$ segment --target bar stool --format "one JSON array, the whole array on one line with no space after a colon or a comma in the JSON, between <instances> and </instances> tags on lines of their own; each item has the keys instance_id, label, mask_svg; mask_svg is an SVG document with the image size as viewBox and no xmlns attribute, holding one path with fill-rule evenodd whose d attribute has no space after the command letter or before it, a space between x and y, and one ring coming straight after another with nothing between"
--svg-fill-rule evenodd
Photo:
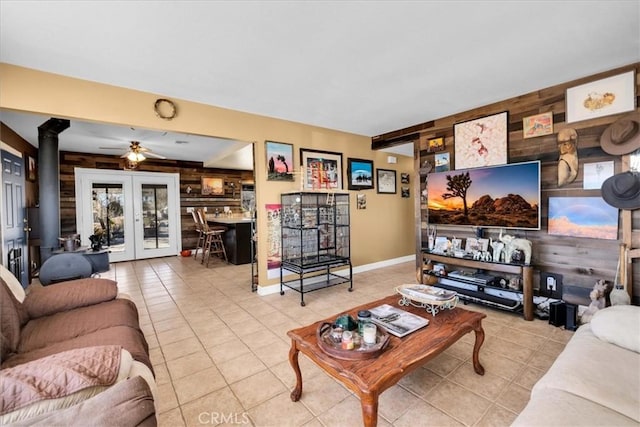
<instances>
[{"instance_id":1,"label":"bar stool","mask_svg":"<svg viewBox=\"0 0 640 427\"><path fill-rule=\"evenodd\" d=\"M194 259L197 259L198 250L202 248L203 256L204 258L204 248L205 236L202 224L199 216L195 209L191 211L195 225L196 232L198 233L198 237L194 254Z\"/></svg>"},{"instance_id":2,"label":"bar stool","mask_svg":"<svg viewBox=\"0 0 640 427\"><path fill-rule=\"evenodd\" d=\"M203 231L205 237L203 249L203 256L202 263L204 264L206 259L206 266L208 267L211 254L217 255L224 259L225 262L228 262L226 251L224 245L223 236L226 231L226 227L218 226L212 227L208 225L203 209L198 209L197 212Z\"/></svg>"}]
</instances>

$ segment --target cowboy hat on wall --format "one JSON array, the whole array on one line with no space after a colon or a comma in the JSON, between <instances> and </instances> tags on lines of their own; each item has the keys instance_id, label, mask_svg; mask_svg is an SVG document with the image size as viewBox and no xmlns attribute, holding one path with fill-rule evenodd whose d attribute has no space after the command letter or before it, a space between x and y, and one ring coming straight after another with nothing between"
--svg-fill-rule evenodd
<instances>
[{"instance_id":1,"label":"cowboy hat on wall","mask_svg":"<svg viewBox=\"0 0 640 427\"><path fill-rule=\"evenodd\" d=\"M634 112L619 119L608 127L603 133L600 138L600 145L605 152L612 155L621 155L628 154L640 149L640 112Z\"/></svg>"},{"instance_id":2,"label":"cowboy hat on wall","mask_svg":"<svg viewBox=\"0 0 640 427\"><path fill-rule=\"evenodd\" d=\"M603 150L609 154L616 155L623 155L628 154L640 149L640 115L637 111L619 119L608 127L603 133L600 139L600 143ZM623 173L615 174L604 181L601 191L603 199L609 204L620 209L625 209L632 210L640 208L640 171L628 171Z\"/></svg>"}]
</instances>

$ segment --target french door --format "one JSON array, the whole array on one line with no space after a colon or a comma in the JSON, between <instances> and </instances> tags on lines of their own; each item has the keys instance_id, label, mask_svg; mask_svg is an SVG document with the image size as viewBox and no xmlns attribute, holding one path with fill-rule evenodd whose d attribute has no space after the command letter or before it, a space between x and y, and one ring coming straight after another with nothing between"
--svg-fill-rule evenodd
<instances>
[{"instance_id":1,"label":"french door","mask_svg":"<svg viewBox=\"0 0 640 427\"><path fill-rule=\"evenodd\" d=\"M101 234L110 251L110 261L114 262L177 255L180 250L181 235L179 202L179 174L104 170L75 168L76 190L76 213L77 229L81 237L83 245L90 245L89 235Z\"/></svg>"}]
</instances>

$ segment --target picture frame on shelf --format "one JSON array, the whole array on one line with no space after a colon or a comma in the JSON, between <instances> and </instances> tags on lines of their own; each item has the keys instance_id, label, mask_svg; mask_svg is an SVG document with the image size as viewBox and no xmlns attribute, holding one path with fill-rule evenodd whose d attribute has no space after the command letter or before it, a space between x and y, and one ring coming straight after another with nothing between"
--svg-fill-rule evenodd
<instances>
[{"instance_id":1,"label":"picture frame on shelf","mask_svg":"<svg viewBox=\"0 0 640 427\"><path fill-rule=\"evenodd\" d=\"M293 145L291 144L272 141L265 141L265 146L267 173L267 181L294 181L293 168L294 163L293 154Z\"/></svg>"},{"instance_id":2,"label":"picture frame on shelf","mask_svg":"<svg viewBox=\"0 0 640 427\"><path fill-rule=\"evenodd\" d=\"M567 89L565 98L566 106L566 123L571 123L635 110L635 71L630 71L624 73L584 84Z\"/></svg>"},{"instance_id":3,"label":"picture frame on shelf","mask_svg":"<svg viewBox=\"0 0 640 427\"><path fill-rule=\"evenodd\" d=\"M348 180L348 190L356 190L373 189L374 187L373 176L374 164L372 160L352 158L348 158L347 174Z\"/></svg>"},{"instance_id":4,"label":"picture frame on shelf","mask_svg":"<svg viewBox=\"0 0 640 427\"><path fill-rule=\"evenodd\" d=\"M225 194L224 187L224 181L222 178L202 177L201 182L202 183L201 192L202 195L207 195L220 196Z\"/></svg>"},{"instance_id":5,"label":"picture frame on shelf","mask_svg":"<svg viewBox=\"0 0 640 427\"><path fill-rule=\"evenodd\" d=\"M475 251L480 251L482 247L478 241L478 238L472 237L470 237L466 239L465 245L465 249L464 249L466 253L472 253Z\"/></svg>"},{"instance_id":6,"label":"picture frame on shelf","mask_svg":"<svg viewBox=\"0 0 640 427\"><path fill-rule=\"evenodd\" d=\"M27 169L27 174L26 179L31 182L35 182L37 178L37 169L36 160L35 158L31 156L27 156L27 162L28 160Z\"/></svg>"},{"instance_id":7,"label":"picture frame on shelf","mask_svg":"<svg viewBox=\"0 0 640 427\"><path fill-rule=\"evenodd\" d=\"M546 112L543 113L523 118L523 139L531 138L553 134L553 112Z\"/></svg>"},{"instance_id":8,"label":"picture frame on shelf","mask_svg":"<svg viewBox=\"0 0 640 427\"><path fill-rule=\"evenodd\" d=\"M377 181L377 193L384 194L397 194L396 183L396 170L380 169L376 169Z\"/></svg>"},{"instance_id":9,"label":"picture frame on shelf","mask_svg":"<svg viewBox=\"0 0 640 427\"><path fill-rule=\"evenodd\" d=\"M454 124L454 147L455 169L462 169L496 165L502 165L507 163L508 125L508 111L502 112Z\"/></svg>"},{"instance_id":10,"label":"picture frame on shelf","mask_svg":"<svg viewBox=\"0 0 640 427\"><path fill-rule=\"evenodd\" d=\"M309 190L322 189L339 190L343 190L342 171L342 153L324 151L300 148L300 163L303 174L303 190Z\"/></svg>"}]
</instances>

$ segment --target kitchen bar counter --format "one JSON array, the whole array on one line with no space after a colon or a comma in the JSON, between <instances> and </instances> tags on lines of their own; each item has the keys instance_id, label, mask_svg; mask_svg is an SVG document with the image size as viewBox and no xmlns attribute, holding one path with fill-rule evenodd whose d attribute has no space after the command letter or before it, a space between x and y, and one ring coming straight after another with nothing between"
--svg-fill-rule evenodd
<instances>
[{"instance_id":1,"label":"kitchen bar counter","mask_svg":"<svg viewBox=\"0 0 640 427\"><path fill-rule=\"evenodd\" d=\"M223 226L227 228L223 238L228 261L236 265L251 263L251 230L253 220L251 218L233 217L208 217L207 222L212 226Z\"/></svg>"}]
</instances>

